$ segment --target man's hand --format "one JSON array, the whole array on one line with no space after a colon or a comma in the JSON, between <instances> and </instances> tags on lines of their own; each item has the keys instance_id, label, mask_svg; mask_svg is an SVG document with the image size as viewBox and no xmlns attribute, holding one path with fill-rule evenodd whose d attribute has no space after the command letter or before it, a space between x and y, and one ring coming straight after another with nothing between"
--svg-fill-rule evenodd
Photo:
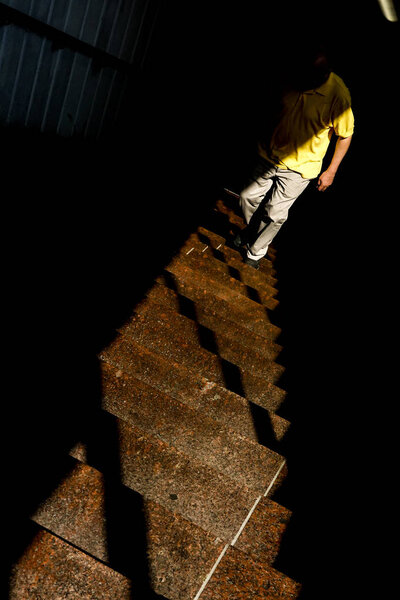
<instances>
[{"instance_id":1,"label":"man's hand","mask_svg":"<svg viewBox=\"0 0 400 600\"><path fill-rule=\"evenodd\" d=\"M343 158L347 152L351 143L352 135L346 138L338 137L335 148L334 154L331 162L327 170L320 174L317 184L316 188L317 186L318 191L324 191L329 188L332 184L339 166Z\"/></svg>"},{"instance_id":2,"label":"man's hand","mask_svg":"<svg viewBox=\"0 0 400 600\"><path fill-rule=\"evenodd\" d=\"M331 186L334 180L335 174L327 170L320 175L318 179L317 186L317 190L323 192Z\"/></svg>"}]
</instances>

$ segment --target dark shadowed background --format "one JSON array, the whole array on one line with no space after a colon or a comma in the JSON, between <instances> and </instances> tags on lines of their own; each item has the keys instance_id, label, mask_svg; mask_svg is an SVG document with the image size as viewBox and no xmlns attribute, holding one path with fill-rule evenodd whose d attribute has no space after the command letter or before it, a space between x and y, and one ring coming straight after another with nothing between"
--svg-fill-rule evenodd
<instances>
[{"instance_id":1,"label":"dark shadowed background","mask_svg":"<svg viewBox=\"0 0 400 600\"><path fill-rule=\"evenodd\" d=\"M334 71L344 79L352 94L356 126L353 142L331 190L321 194L310 187L292 208L290 218L276 238L281 309L278 315L285 333L288 398L283 415L294 423L287 444L287 458L293 474L277 500L295 512L294 524L285 539L277 568L305 583L305 598L361 598L370 586L380 598L392 577L391 552L386 535L395 526L397 493L391 483L397 479L397 392L396 377L398 245L397 223L398 121L398 24L384 20L377 2L222 2L162 2L147 31L153 36L129 71L117 118L100 139L28 128L24 119L10 123L3 111L2 130L3 284L5 336L3 417L6 514L11 561L23 549L26 534L20 522L59 481L59 459L89 425L100 400L96 354L113 338L115 328L128 316L155 276L184 241L225 186L238 193L250 173L258 130L275 100L277 82L296 65L297 51L309 39L322 40L329 48ZM53 51L72 42L8 12L1 5L2 36L9 25L51 40ZM10 99L5 61L0 76L3 104ZM23 103L23 91L16 87L12 102Z\"/></svg>"}]
</instances>

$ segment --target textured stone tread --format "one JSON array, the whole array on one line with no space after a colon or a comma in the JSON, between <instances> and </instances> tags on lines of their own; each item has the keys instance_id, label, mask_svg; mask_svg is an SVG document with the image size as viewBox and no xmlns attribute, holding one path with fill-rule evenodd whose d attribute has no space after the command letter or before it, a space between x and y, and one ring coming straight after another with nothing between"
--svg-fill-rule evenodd
<instances>
[{"instance_id":1,"label":"textured stone tread","mask_svg":"<svg viewBox=\"0 0 400 600\"><path fill-rule=\"evenodd\" d=\"M235 548L231 546L223 557L201 595L200 600L292 600L297 599L302 588L299 584L267 565L262 566L254 561L248 556Z\"/></svg>"},{"instance_id":2,"label":"textured stone tread","mask_svg":"<svg viewBox=\"0 0 400 600\"><path fill-rule=\"evenodd\" d=\"M226 425L209 417L206 412L195 409L172 398L153 387L107 364L103 364L102 375L102 406L107 411L183 452L188 456L223 473L234 481L242 483L262 494L271 478L271 472L268 458L271 454L271 450L243 436ZM273 463L275 466L275 452Z\"/></svg>"},{"instance_id":3,"label":"textured stone tread","mask_svg":"<svg viewBox=\"0 0 400 600\"><path fill-rule=\"evenodd\" d=\"M122 334L128 341L133 340L165 358L169 359L197 372L208 379L237 393L257 404L267 409L271 409L285 399L286 392L277 386L285 370L283 366L270 362L265 362L265 369L261 376L258 372L252 373L252 364L239 365L240 361L236 355L236 364L198 345L194 345L192 341L187 339L180 329L169 321L166 309L155 313L148 307L142 306L136 308L134 316L120 330Z\"/></svg>"},{"instance_id":4,"label":"textured stone tread","mask_svg":"<svg viewBox=\"0 0 400 600\"><path fill-rule=\"evenodd\" d=\"M266 339L243 326L235 323L224 318L213 310L206 307L200 302L196 302L185 297L167 286L167 282L160 279L160 282L156 282L147 294L148 298L165 306L191 319L200 326L208 329L212 331L216 337L217 347L221 344L223 339L227 340L231 345L236 344L244 347L251 351L255 350L266 359L274 360L278 359L279 355L283 351L283 347L279 344Z\"/></svg>"},{"instance_id":5,"label":"textured stone tread","mask_svg":"<svg viewBox=\"0 0 400 600\"><path fill-rule=\"evenodd\" d=\"M50 533L39 528L37 533L30 545L14 567L11 576L8 600L53 600L60 599L77 600L128 600L139 600L143 597L141 589L136 596L134 587L127 578Z\"/></svg>"},{"instance_id":6,"label":"textured stone tread","mask_svg":"<svg viewBox=\"0 0 400 600\"><path fill-rule=\"evenodd\" d=\"M288 429L289 422L275 414L274 410L280 406L282 400L268 410L263 408L203 377L194 371L151 351L147 348L131 340L119 336L100 355L101 362L114 366L122 373L128 374L166 394L170 397L191 407L204 412L211 418L228 426L249 439L259 441L256 425L256 421L261 422L276 440L282 440Z\"/></svg>"},{"instance_id":7,"label":"textured stone tread","mask_svg":"<svg viewBox=\"0 0 400 600\"><path fill-rule=\"evenodd\" d=\"M243 263L241 251L233 246L233 236L229 238L221 236L204 227L199 226L193 234L202 244L209 246L211 250L217 250L224 256L220 257L223 261L233 265L250 274L254 275L259 282L265 278L261 274L267 275L272 286L278 284L278 279L275 277L276 271L270 256L265 257L260 263L260 272L258 273Z\"/></svg>"},{"instance_id":8,"label":"textured stone tread","mask_svg":"<svg viewBox=\"0 0 400 600\"><path fill-rule=\"evenodd\" d=\"M192 345L194 349L204 350L235 365L244 371L248 371L273 383L277 382L286 369L272 358L267 356L257 349L254 338L248 333L240 335L235 338L231 335L217 335L215 331L200 324L194 319L178 313L167 305L165 301L160 302L154 296L148 295L146 299L139 303L135 309L134 313L143 317L149 326L149 320L156 321L159 329L160 335L171 336L176 342L181 341L186 351L187 345ZM121 332L129 332L134 321L133 319L120 329ZM253 345L250 344L253 338ZM266 350L269 347L265 344Z\"/></svg>"},{"instance_id":9,"label":"textured stone tread","mask_svg":"<svg viewBox=\"0 0 400 600\"><path fill-rule=\"evenodd\" d=\"M111 436L117 437L114 444L118 449L120 482L142 495L147 499L155 501L172 512L175 512L217 537L229 542L233 539L254 503L257 496L257 492L228 478L221 473L195 460L191 459L184 453L119 419L105 412L99 416L90 433L96 440L90 439L76 445L71 451L72 456L102 471L106 468L115 468L114 464L108 465L106 456L102 455L101 440ZM282 456L270 454L268 458L272 480L282 463Z\"/></svg>"},{"instance_id":10,"label":"textured stone tread","mask_svg":"<svg viewBox=\"0 0 400 600\"><path fill-rule=\"evenodd\" d=\"M240 252L232 250L222 245L213 245L209 235L205 233L195 233L190 235L185 243L180 250L179 255L183 257L187 256L198 260L203 258L211 261L210 269L222 273L227 273L235 279L250 287L260 291L267 298L276 296L278 280L271 274L271 270L261 269L257 271L244 263ZM263 259L260 264L266 263Z\"/></svg>"},{"instance_id":11,"label":"textured stone tread","mask_svg":"<svg viewBox=\"0 0 400 600\"><path fill-rule=\"evenodd\" d=\"M213 310L228 320L235 322L259 335L271 340L276 341L281 334L281 329L273 321L273 311L279 303L274 299L270 299L269 306L262 306L247 297L235 292L228 287L216 281L203 276L199 273L186 265L176 263L166 267L164 275L156 279L163 282L180 294Z\"/></svg>"},{"instance_id":12,"label":"textured stone tread","mask_svg":"<svg viewBox=\"0 0 400 600\"><path fill-rule=\"evenodd\" d=\"M51 531L71 544L103 562L132 581L134 590L140 584L141 588L147 587L172 600L192 600L225 545L221 540L158 504L146 499L91 467L71 458L71 468L69 474L53 493L35 512L32 517L35 522ZM112 533L106 523L114 527ZM122 580L116 575L116 581ZM122 579L127 587L128 582Z\"/></svg>"},{"instance_id":13,"label":"textured stone tread","mask_svg":"<svg viewBox=\"0 0 400 600\"><path fill-rule=\"evenodd\" d=\"M273 565L279 553L281 542L286 530L291 517L291 511L283 507L267 497L263 497L257 505L241 534L235 544L236 548L251 555L253 559L262 564Z\"/></svg>"},{"instance_id":14,"label":"textured stone tread","mask_svg":"<svg viewBox=\"0 0 400 600\"><path fill-rule=\"evenodd\" d=\"M243 281L239 270L226 264L217 259L210 253L202 252L198 249L193 251L187 250L184 247L172 260L166 269L173 269L178 265L187 266L211 280L228 287L239 295L253 300L263 306L269 307L271 299L274 299L277 293L277 289L271 286L267 286L266 280L264 286L255 287ZM253 269L254 274L261 276L263 275Z\"/></svg>"}]
</instances>

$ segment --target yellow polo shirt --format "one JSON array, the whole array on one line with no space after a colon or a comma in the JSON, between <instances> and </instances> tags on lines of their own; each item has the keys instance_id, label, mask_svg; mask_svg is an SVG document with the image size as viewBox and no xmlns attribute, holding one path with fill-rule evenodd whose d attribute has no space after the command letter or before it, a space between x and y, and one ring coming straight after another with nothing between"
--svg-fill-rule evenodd
<instances>
[{"instance_id":1,"label":"yellow polo shirt","mask_svg":"<svg viewBox=\"0 0 400 600\"><path fill-rule=\"evenodd\" d=\"M300 173L304 178L311 179L317 177L321 171L323 159L326 153L333 134L345 138L351 136L354 130L354 117L351 106L350 92L341 78L332 72L325 83L321 86L315 89L303 92L292 91L286 94L283 99L283 108L279 123L273 133L269 146L259 143L259 154L279 168L286 168Z\"/></svg>"}]
</instances>

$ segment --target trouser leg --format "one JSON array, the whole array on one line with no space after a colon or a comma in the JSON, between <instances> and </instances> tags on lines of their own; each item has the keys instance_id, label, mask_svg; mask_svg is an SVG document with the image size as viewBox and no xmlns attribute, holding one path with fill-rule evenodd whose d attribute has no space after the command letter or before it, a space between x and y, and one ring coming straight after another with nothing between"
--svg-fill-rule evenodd
<instances>
[{"instance_id":1,"label":"trouser leg","mask_svg":"<svg viewBox=\"0 0 400 600\"><path fill-rule=\"evenodd\" d=\"M249 242L247 249L247 257L255 260L259 260L266 255L269 246L283 224L287 219L289 210L295 201L305 189L310 181L302 177L299 173L286 169L276 169L273 180L271 180L271 193L264 207L264 218L259 219L256 224L257 228L255 235ZM250 201L244 203L247 207L247 215L250 215ZM252 216L256 214L254 210L248 222L251 225ZM245 216L247 223L246 213Z\"/></svg>"},{"instance_id":2,"label":"trouser leg","mask_svg":"<svg viewBox=\"0 0 400 600\"><path fill-rule=\"evenodd\" d=\"M251 180L246 188L241 191L240 198L240 205L247 225L249 225L253 216L259 208L265 197L273 185L273 179L277 171L276 167L264 161L260 161L256 166Z\"/></svg>"}]
</instances>

